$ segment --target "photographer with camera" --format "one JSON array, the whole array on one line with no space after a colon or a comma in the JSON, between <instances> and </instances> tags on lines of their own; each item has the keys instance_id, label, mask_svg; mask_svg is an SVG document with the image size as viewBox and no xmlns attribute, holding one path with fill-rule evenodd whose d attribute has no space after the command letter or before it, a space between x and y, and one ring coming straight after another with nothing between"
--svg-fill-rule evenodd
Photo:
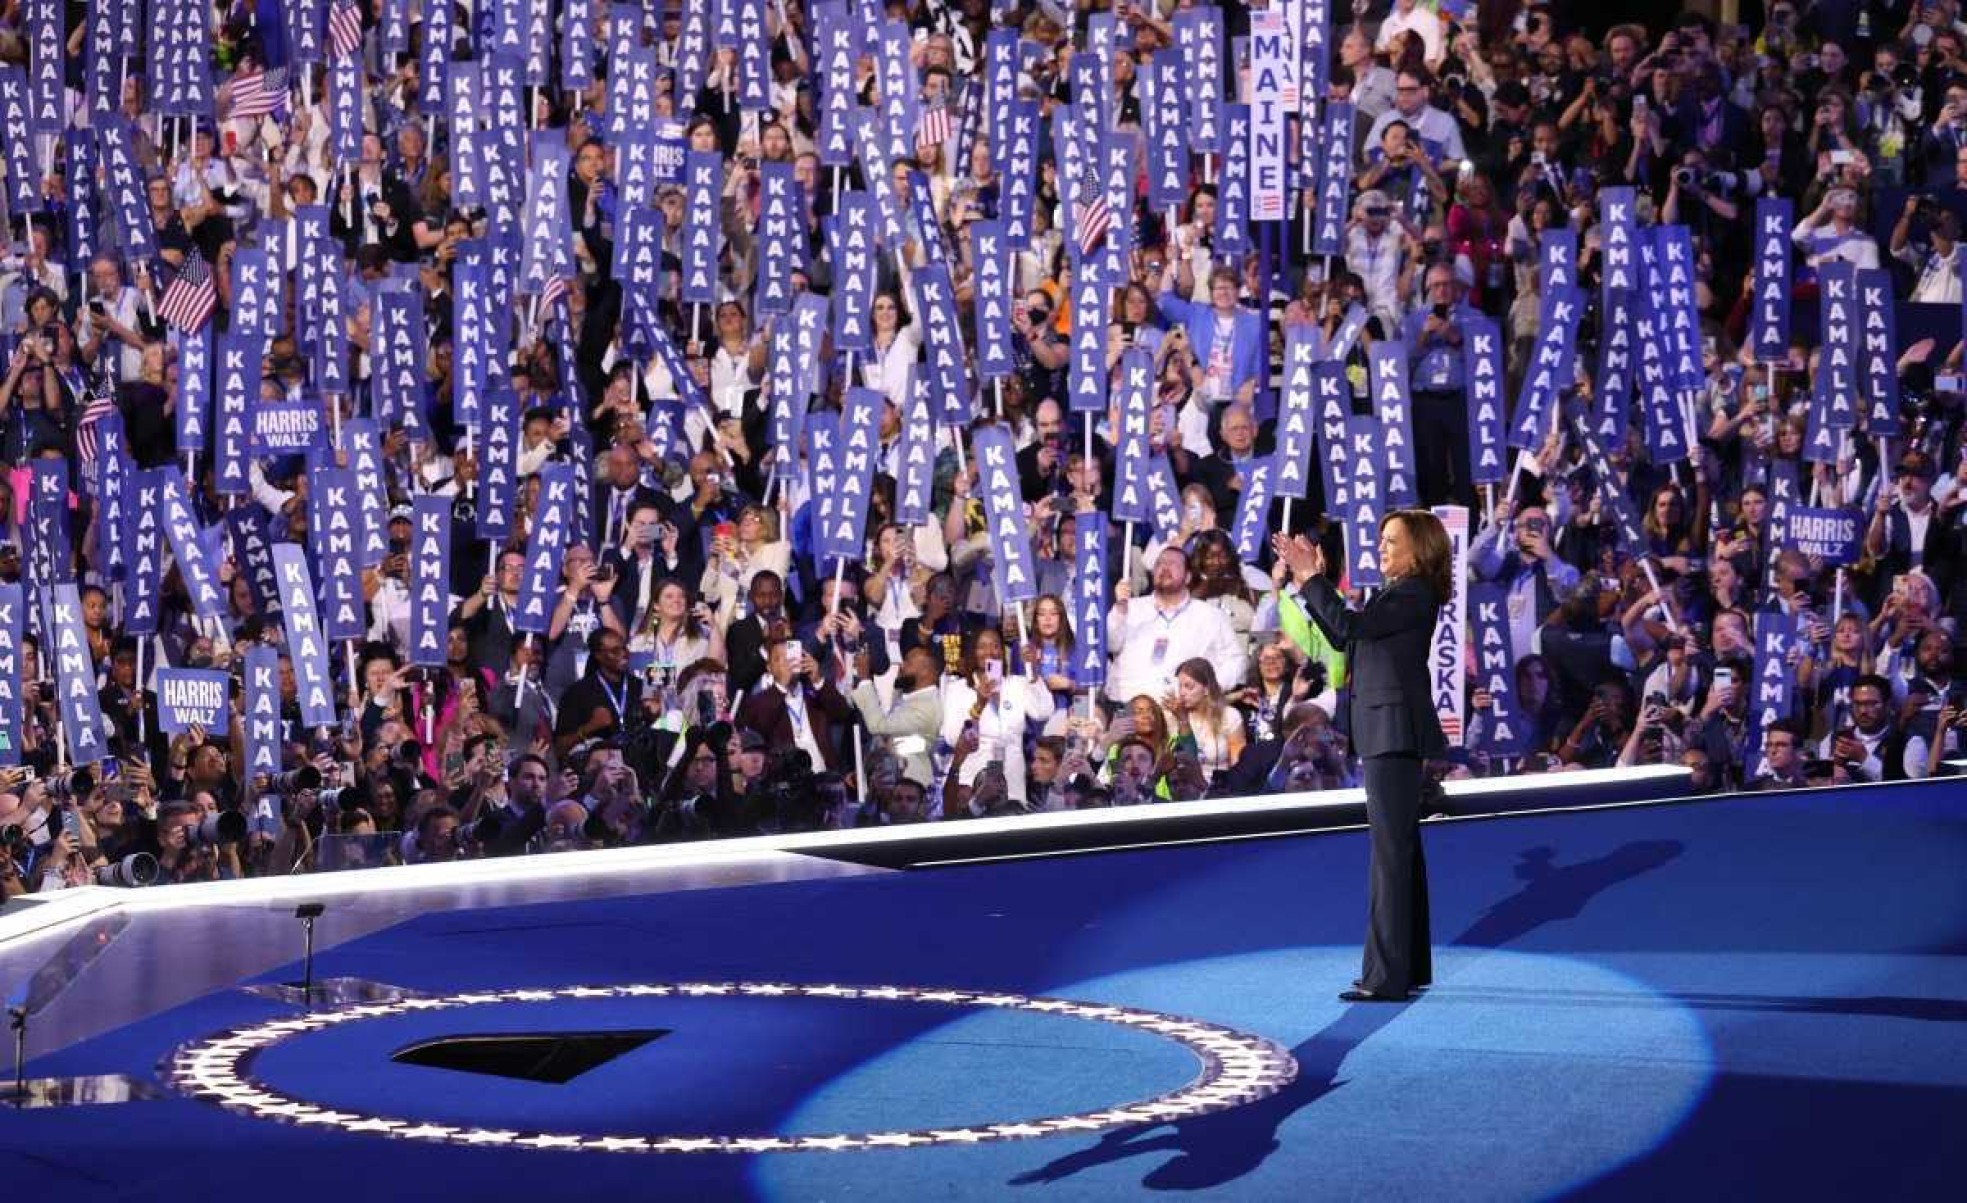
<instances>
[{"instance_id":1,"label":"photographer with camera","mask_svg":"<svg viewBox=\"0 0 1967 1203\"><path fill-rule=\"evenodd\" d=\"M1728 197L1742 184L1742 177L1730 173L1710 172L1703 151L1690 148L1682 157L1681 162L1670 174L1668 191L1660 212L1663 223L1686 223L1700 239L1712 237L1717 219L1725 230L1741 218L1741 208Z\"/></svg>"},{"instance_id":2,"label":"photographer with camera","mask_svg":"<svg viewBox=\"0 0 1967 1203\"><path fill-rule=\"evenodd\" d=\"M472 824L472 841L489 857L513 856L524 852L546 824L546 796L550 775L546 759L529 751L518 754L508 765L501 763L502 748L496 736L476 736L471 743L467 761L470 783L466 790L453 793L453 806L459 810L462 821ZM462 792L463 806L457 805Z\"/></svg>"},{"instance_id":3,"label":"photographer with camera","mask_svg":"<svg viewBox=\"0 0 1967 1203\"><path fill-rule=\"evenodd\" d=\"M1932 193L1916 193L1909 196L1889 236L1888 250L1892 257L1913 270L1916 282L1908 299L1914 304L1940 304L1958 306L1962 299L1959 219L1952 211L1942 208ZM1913 237L1916 222L1925 237L1916 243Z\"/></svg>"},{"instance_id":4,"label":"photographer with camera","mask_svg":"<svg viewBox=\"0 0 1967 1203\"><path fill-rule=\"evenodd\" d=\"M160 806L156 822L158 871L156 884L173 884L192 881L214 881L220 879L219 844L197 838L204 816L202 808L194 801L172 801Z\"/></svg>"},{"instance_id":5,"label":"photographer with camera","mask_svg":"<svg viewBox=\"0 0 1967 1203\"><path fill-rule=\"evenodd\" d=\"M744 834L741 801L732 789L728 765L729 725L717 723L689 730L678 762L669 774L668 781L654 807L654 820L649 836L650 842L673 842Z\"/></svg>"}]
</instances>

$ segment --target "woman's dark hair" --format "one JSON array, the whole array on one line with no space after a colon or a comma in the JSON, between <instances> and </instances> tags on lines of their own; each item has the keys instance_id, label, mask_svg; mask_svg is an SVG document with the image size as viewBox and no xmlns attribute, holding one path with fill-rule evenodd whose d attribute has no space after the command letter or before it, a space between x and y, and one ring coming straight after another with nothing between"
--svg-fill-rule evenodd
<instances>
[{"instance_id":1,"label":"woman's dark hair","mask_svg":"<svg viewBox=\"0 0 1967 1203\"><path fill-rule=\"evenodd\" d=\"M1441 520L1430 511L1421 509L1403 509L1387 514L1381 525L1382 531L1388 522L1400 522L1412 545L1416 575L1432 589L1437 605L1446 604L1453 592L1453 568L1451 547Z\"/></svg>"}]
</instances>

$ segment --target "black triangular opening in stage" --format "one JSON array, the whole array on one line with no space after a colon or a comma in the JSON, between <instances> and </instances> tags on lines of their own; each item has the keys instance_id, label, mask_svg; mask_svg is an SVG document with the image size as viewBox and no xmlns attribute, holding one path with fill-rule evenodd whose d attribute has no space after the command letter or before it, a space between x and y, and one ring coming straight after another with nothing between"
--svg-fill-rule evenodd
<instances>
[{"instance_id":1,"label":"black triangular opening in stage","mask_svg":"<svg viewBox=\"0 0 1967 1203\"><path fill-rule=\"evenodd\" d=\"M671 1032L669 1028L582 1033L537 1033L506 1035L475 1035L440 1038L408 1046L392 1054L393 1062L561 1085Z\"/></svg>"}]
</instances>

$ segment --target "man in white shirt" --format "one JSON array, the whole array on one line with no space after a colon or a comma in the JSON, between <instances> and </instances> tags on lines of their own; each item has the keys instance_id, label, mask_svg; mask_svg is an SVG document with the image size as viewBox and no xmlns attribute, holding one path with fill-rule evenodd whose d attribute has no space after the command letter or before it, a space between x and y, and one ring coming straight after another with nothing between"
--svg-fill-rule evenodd
<instances>
[{"instance_id":1,"label":"man in white shirt","mask_svg":"<svg viewBox=\"0 0 1967 1203\"><path fill-rule=\"evenodd\" d=\"M140 377L143 351L148 342L141 329L143 318L140 292L124 283L118 261L109 255L98 255L89 263L86 301L78 328L81 361L90 365L96 363L99 355L109 354L108 366L117 383L134 381Z\"/></svg>"},{"instance_id":2,"label":"man in white shirt","mask_svg":"<svg viewBox=\"0 0 1967 1203\"><path fill-rule=\"evenodd\" d=\"M1396 79L1392 70L1375 61L1371 44L1363 32L1355 26L1345 34L1340 43L1340 62L1353 72L1354 80L1351 97L1358 113L1369 120L1376 119L1391 108L1395 99Z\"/></svg>"},{"instance_id":3,"label":"man in white shirt","mask_svg":"<svg viewBox=\"0 0 1967 1203\"><path fill-rule=\"evenodd\" d=\"M1917 278L1909 300L1915 303L1958 305L1962 298L1958 230L1958 220L1951 211L1941 210L1929 224L1927 249L1911 241L1911 228L1922 198L1916 194L1908 197L1901 215L1891 232L1889 248L1892 256L1912 269Z\"/></svg>"},{"instance_id":4,"label":"man in white shirt","mask_svg":"<svg viewBox=\"0 0 1967 1203\"><path fill-rule=\"evenodd\" d=\"M1390 331L1398 328L1402 317L1399 283L1413 239L1411 231L1395 228L1396 209L1387 193L1374 189L1360 194L1346 233L1345 250L1346 267L1362 280L1367 308L1380 318L1384 327Z\"/></svg>"},{"instance_id":5,"label":"man in white shirt","mask_svg":"<svg viewBox=\"0 0 1967 1203\"><path fill-rule=\"evenodd\" d=\"M1126 581L1115 587L1117 599L1108 616L1107 627L1111 661L1107 684L1108 698L1123 703L1141 694L1160 699L1172 689L1175 671L1186 660L1199 657L1213 662L1220 682L1242 682L1246 674L1248 651L1221 610L1207 604L1196 604L1189 592L1189 560L1182 548L1165 547L1154 561L1150 596L1134 599Z\"/></svg>"},{"instance_id":6,"label":"man in white shirt","mask_svg":"<svg viewBox=\"0 0 1967 1203\"><path fill-rule=\"evenodd\" d=\"M1880 263L1877 243L1858 223L1858 196L1852 188L1839 186L1829 189L1818 207L1799 222L1792 232L1792 240L1801 249L1812 269L1833 261L1849 262L1861 269L1876 269Z\"/></svg>"}]
</instances>

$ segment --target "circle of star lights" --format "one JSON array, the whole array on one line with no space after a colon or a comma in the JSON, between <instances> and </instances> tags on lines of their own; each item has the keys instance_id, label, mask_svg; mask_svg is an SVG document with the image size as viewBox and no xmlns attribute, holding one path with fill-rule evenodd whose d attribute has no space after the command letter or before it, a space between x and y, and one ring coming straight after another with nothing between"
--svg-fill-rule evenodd
<instances>
[{"instance_id":1,"label":"circle of star lights","mask_svg":"<svg viewBox=\"0 0 1967 1203\"><path fill-rule=\"evenodd\" d=\"M725 982L583 986L469 992L355 1005L239 1028L181 1046L165 1061L161 1073L168 1087L185 1096L252 1117L297 1125L457 1146L619 1153L752 1153L849 1150L964 1145L1167 1123L1254 1102L1279 1091L1296 1077L1298 1065L1287 1051L1272 1041L1218 1025L1141 1009L999 992L873 986ZM1050 1014L1127 1027L1177 1042L1201 1060L1203 1070L1186 1087L1153 1098L1102 1110L966 1127L796 1136L580 1134L449 1125L328 1108L276 1091L254 1080L250 1068L259 1054L282 1042L338 1026L417 1012L571 1000L724 996L901 1002Z\"/></svg>"}]
</instances>

